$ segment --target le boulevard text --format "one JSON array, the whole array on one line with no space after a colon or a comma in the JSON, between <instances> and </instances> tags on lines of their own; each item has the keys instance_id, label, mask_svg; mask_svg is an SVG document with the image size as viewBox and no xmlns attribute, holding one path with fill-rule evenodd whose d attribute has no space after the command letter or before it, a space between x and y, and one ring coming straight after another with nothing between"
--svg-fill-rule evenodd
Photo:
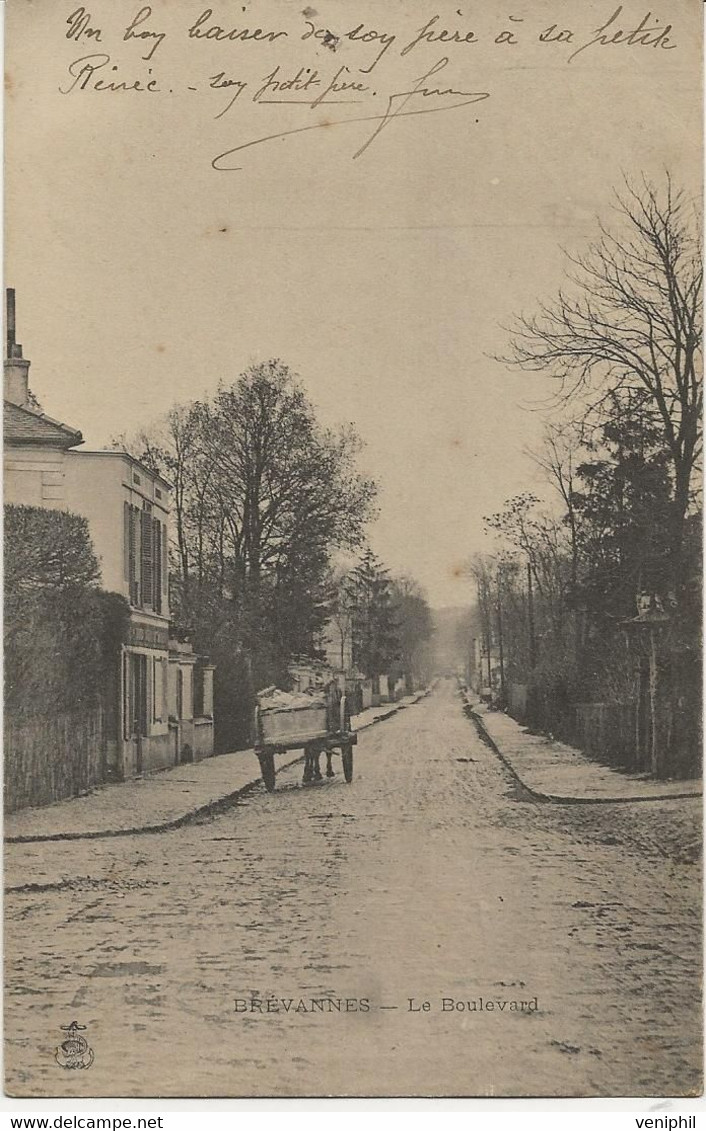
<instances>
[{"instance_id":1,"label":"le boulevard text","mask_svg":"<svg viewBox=\"0 0 706 1131\"><path fill-rule=\"evenodd\" d=\"M539 1011L538 1000L536 996L526 1000L490 998L482 996L460 998L453 996L441 996L425 999L412 996L405 998L402 1004L376 1002L367 997L339 997L326 995L322 997L285 997L265 996L238 997L234 999L234 1013L247 1015L316 1014L320 1015L333 1014L367 1013L390 1010L411 1014L450 1013L532 1013Z\"/></svg>"}]
</instances>

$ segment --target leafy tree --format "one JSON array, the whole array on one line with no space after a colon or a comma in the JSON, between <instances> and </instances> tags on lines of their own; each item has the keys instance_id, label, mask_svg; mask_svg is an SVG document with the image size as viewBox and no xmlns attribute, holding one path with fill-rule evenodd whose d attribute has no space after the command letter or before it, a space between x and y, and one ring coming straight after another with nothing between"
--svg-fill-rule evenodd
<instances>
[{"instance_id":1,"label":"leafy tree","mask_svg":"<svg viewBox=\"0 0 706 1131\"><path fill-rule=\"evenodd\" d=\"M671 489L668 454L661 444L661 432L649 414L642 417L632 403L624 405L626 411L621 413L621 402L626 399L617 392L613 396L613 410L601 430L600 442L588 444L587 458L578 466L571 501L577 517L577 540L581 561L581 575L576 596L588 609L594 623L634 615L636 594L642 592L663 593L669 590L671 549L670 528Z\"/></svg>"},{"instance_id":2,"label":"leafy tree","mask_svg":"<svg viewBox=\"0 0 706 1131\"><path fill-rule=\"evenodd\" d=\"M318 631L326 618L331 554L339 548L355 549L361 542L365 525L373 512L376 485L358 473L356 463L362 445L351 425L337 430L323 428L299 380L283 362L272 361L249 368L231 385L222 385L213 398L175 407L158 427L132 439L115 441L163 474L174 486L171 604L176 627L222 667L216 678L216 717L222 708L223 672L231 672L246 703L256 687L287 680L287 663L293 654L313 652Z\"/></svg>"}]
</instances>

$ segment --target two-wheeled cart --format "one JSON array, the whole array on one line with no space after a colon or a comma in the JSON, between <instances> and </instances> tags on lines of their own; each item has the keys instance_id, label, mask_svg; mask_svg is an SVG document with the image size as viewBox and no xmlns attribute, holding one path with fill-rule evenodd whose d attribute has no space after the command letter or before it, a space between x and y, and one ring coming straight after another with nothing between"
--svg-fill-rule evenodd
<instances>
[{"instance_id":1,"label":"two-wheeled cart","mask_svg":"<svg viewBox=\"0 0 706 1131\"><path fill-rule=\"evenodd\" d=\"M324 696L313 696L311 703L269 708L260 704L255 708L253 723L253 745L260 764L262 778L267 790L272 793L275 788L275 755L294 749L303 749L305 756L303 782L323 779L319 764L322 752L327 754L327 776L332 776L331 755L335 752L341 755L344 780L350 784L353 776L353 748L357 743L357 736L352 729L348 697L333 686Z\"/></svg>"}]
</instances>

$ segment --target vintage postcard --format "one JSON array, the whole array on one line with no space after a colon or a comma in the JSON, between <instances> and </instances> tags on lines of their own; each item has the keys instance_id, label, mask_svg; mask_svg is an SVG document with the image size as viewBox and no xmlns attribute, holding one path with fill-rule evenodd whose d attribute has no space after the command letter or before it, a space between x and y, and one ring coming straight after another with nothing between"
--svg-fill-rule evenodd
<instances>
[{"instance_id":1,"label":"vintage postcard","mask_svg":"<svg viewBox=\"0 0 706 1131\"><path fill-rule=\"evenodd\" d=\"M701 425L702 13L698 0L210 0L7 0L6 13L4 476L4 937L6 1094L18 1097L592 1097L699 1096L702 1084L701 929Z\"/></svg>"}]
</instances>

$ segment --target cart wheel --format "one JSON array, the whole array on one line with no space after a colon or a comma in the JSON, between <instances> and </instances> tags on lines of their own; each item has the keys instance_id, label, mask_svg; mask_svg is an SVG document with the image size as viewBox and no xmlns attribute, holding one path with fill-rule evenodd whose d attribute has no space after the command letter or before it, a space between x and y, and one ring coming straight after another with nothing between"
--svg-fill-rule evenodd
<instances>
[{"instance_id":1,"label":"cart wheel","mask_svg":"<svg viewBox=\"0 0 706 1131\"><path fill-rule=\"evenodd\" d=\"M342 763L344 776L346 783L351 783L353 776L353 745L347 745L342 747Z\"/></svg>"},{"instance_id":2,"label":"cart wheel","mask_svg":"<svg viewBox=\"0 0 706 1131\"><path fill-rule=\"evenodd\" d=\"M273 792L275 788L275 779L274 756L273 752L269 751L264 751L259 757L262 779L268 792Z\"/></svg>"}]
</instances>

